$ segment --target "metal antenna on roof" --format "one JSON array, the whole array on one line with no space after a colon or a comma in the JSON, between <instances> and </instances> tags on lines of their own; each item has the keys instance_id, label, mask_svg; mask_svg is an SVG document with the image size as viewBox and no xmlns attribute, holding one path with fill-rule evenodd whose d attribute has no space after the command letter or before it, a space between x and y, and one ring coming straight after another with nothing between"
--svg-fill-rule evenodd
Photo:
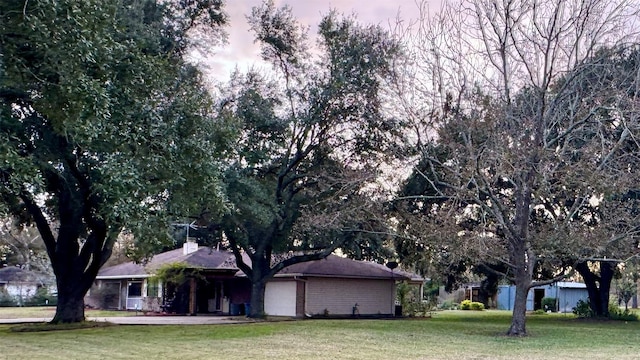
<instances>
[{"instance_id":1,"label":"metal antenna on roof","mask_svg":"<svg viewBox=\"0 0 640 360\"><path fill-rule=\"evenodd\" d=\"M196 223L195 219L193 222L189 223L174 223L171 225L178 226L185 226L186 230L186 240L184 241L189 241L189 228L196 230L197 230L197 228L194 224Z\"/></svg>"}]
</instances>

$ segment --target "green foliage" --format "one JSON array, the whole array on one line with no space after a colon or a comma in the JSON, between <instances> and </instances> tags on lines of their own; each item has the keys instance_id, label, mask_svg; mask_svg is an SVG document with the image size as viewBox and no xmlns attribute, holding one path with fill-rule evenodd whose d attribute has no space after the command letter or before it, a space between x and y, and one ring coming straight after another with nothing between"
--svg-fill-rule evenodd
<instances>
[{"instance_id":1,"label":"green foliage","mask_svg":"<svg viewBox=\"0 0 640 360\"><path fill-rule=\"evenodd\" d=\"M17 299L9 294L8 293L5 288L0 288L0 307L14 307L18 305L18 303Z\"/></svg>"},{"instance_id":2,"label":"green foliage","mask_svg":"<svg viewBox=\"0 0 640 360\"><path fill-rule=\"evenodd\" d=\"M49 292L48 288L43 286L44 287L39 287L36 291L36 293L25 302L25 306L37 306L50 305L52 306L57 304L57 296Z\"/></svg>"},{"instance_id":3,"label":"green foliage","mask_svg":"<svg viewBox=\"0 0 640 360\"><path fill-rule=\"evenodd\" d=\"M432 303L423 301L420 297L419 287L412 285L405 281L403 281L397 285L396 290L398 301L402 307L403 316L407 316L411 317L418 316L425 316L433 307Z\"/></svg>"},{"instance_id":4,"label":"green foliage","mask_svg":"<svg viewBox=\"0 0 640 360\"><path fill-rule=\"evenodd\" d=\"M581 318L590 318L594 316L593 312L588 301L580 300L576 303L576 305L572 310L573 313L577 316Z\"/></svg>"},{"instance_id":5,"label":"green foliage","mask_svg":"<svg viewBox=\"0 0 640 360\"><path fill-rule=\"evenodd\" d=\"M381 173L382 164L391 154L392 140L401 133L402 125L386 115L382 105L382 85L393 73L392 65L399 52L399 44L381 27L360 25L352 18L344 18L332 12L325 16L319 26L319 57L311 54L306 29L293 16L289 6L277 8L273 1L266 1L260 6L253 8L248 20L256 40L260 45L262 58L274 67L267 75L252 71L245 74L235 72L220 104L220 116L233 126L236 144L229 152L230 162L224 172L225 193L231 208L216 225L220 228L220 241L225 240L237 254L244 253L251 259L251 268L237 255L238 265L258 287L285 266L300 262L321 259L339 248L352 258L384 261L393 254L387 248L391 226L385 221L382 189L375 182ZM258 305L250 308L256 315L262 311Z\"/></svg>"},{"instance_id":6,"label":"green foliage","mask_svg":"<svg viewBox=\"0 0 640 360\"><path fill-rule=\"evenodd\" d=\"M218 35L225 18L219 0L180 0L175 2L102 0L18 1L0 1L0 48L0 209L27 223L35 223L45 244L58 280L58 291L68 295L59 297L77 304L92 284L99 269L109 257L119 234L125 231L135 235L137 255L143 256L156 250L169 240L167 230L170 218L203 213L216 216L225 209L220 180L220 156L231 140L225 138L226 128L216 117L212 101L199 71L182 57L192 48L187 32L197 29L201 36Z\"/></svg>"},{"instance_id":7,"label":"green foliage","mask_svg":"<svg viewBox=\"0 0 640 360\"><path fill-rule=\"evenodd\" d=\"M194 267L182 262L176 262L172 263L164 264L158 268L153 270L155 275L150 279L153 281L157 281L166 284L170 284L178 286L185 284L190 278L204 279L200 269Z\"/></svg>"},{"instance_id":8,"label":"green foliage","mask_svg":"<svg viewBox=\"0 0 640 360\"><path fill-rule=\"evenodd\" d=\"M479 302L474 302L470 300L463 300L460 304L460 309L463 310L470 310L479 311L484 310L484 304L483 304Z\"/></svg>"},{"instance_id":9,"label":"green foliage","mask_svg":"<svg viewBox=\"0 0 640 360\"><path fill-rule=\"evenodd\" d=\"M546 297L541 300L542 310L545 311L550 310L548 311L556 312L557 310L556 304L558 299L554 298Z\"/></svg>"},{"instance_id":10,"label":"green foliage","mask_svg":"<svg viewBox=\"0 0 640 360\"><path fill-rule=\"evenodd\" d=\"M618 305L614 303L610 303L608 306L608 310L609 314L608 319L612 320L629 321L636 321L639 319L638 315L632 312L627 309L622 310ZM579 300L577 304L573 309L573 313L582 318L592 318L596 316L590 306L588 301Z\"/></svg>"},{"instance_id":11,"label":"green foliage","mask_svg":"<svg viewBox=\"0 0 640 360\"><path fill-rule=\"evenodd\" d=\"M609 303L609 319L613 320L626 321L638 321L639 317L637 313L632 312L628 309L622 309L614 303Z\"/></svg>"},{"instance_id":12,"label":"green foliage","mask_svg":"<svg viewBox=\"0 0 640 360\"><path fill-rule=\"evenodd\" d=\"M457 303L452 300L446 300L439 305L438 308L442 310L454 310L459 308L460 304Z\"/></svg>"}]
</instances>

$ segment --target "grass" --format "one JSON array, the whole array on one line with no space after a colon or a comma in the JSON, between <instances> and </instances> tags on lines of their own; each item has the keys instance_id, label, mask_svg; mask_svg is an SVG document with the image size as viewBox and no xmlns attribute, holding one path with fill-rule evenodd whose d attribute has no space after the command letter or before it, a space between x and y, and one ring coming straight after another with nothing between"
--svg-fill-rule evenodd
<instances>
[{"instance_id":1,"label":"grass","mask_svg":"<svg viewBox=\"0 0 640 360\"><path fill-rule=\"evenodd\" d=\"M55 306L41 306L39 307L0 307L0 319L34 318L51 319L55 313ZM135 312L125 311L94 310L85 310L85 317L102 317L125 316L132 316L137 314Z\"/></svg>"},{"instance_id":2,"label":"grass","mask_svg":"<svg viewBox=\"0 0 640 360\"><path fill-rule=\"evenodd\" d=\"M312 320L225 325L157 326L115 326L74 330L20 333L10 331L11 325L0 325L0 358L95 359L155 358L172 359L261 359L270 358L293 359L545 359L637 359L640 352L640 322L601 322L578 320L571 315L553 314L530 316L528 322L529 338L510 338L503 336L510 322L510 313L499 311L467 312L460 311L437 312L431 319L381 320Z\"/></svg>"}]
</instances>

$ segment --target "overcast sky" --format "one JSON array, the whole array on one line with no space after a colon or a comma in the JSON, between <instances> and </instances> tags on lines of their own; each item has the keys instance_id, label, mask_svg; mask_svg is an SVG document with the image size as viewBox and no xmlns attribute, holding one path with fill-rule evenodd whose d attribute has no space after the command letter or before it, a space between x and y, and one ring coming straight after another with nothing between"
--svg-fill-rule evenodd
<instances>
[{"instance_id":1,"label":"overcast sky","mask_svg":"<svg viewBox=\"0 0 640 360\"><path fill-rule=\"evenodd\" d=\"M274 0L277 7L287 4L291 7L294 15L302 24L309 26L311 35L315 35L322 16L332 9L347 15L356 14L359 22L369 24L378 24L384 27L388 26L390 21L394 22L399 13L402 18L410 18L412 13L417 12L416 0L297 0ZM227 45L217 51L206 63L209 68L207 72L219 80L227 79L232 70L237 66L242 70L246 70L253 65L259 66L259 47L253 43L253 34L250 33L245 16L251 12L251 7L261 5L262 0L228 0L225 5L230 21L227 31L229 36ZM435 4L440 2L436 0L428 0Z\"/></svg>"}]
</instances>

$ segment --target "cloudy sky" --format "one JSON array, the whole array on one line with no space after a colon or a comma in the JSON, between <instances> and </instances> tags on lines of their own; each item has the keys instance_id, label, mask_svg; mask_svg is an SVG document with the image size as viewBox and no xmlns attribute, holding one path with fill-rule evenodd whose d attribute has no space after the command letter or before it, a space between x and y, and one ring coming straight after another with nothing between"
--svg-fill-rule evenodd
<instances>
[{"instance_id":1,"label":"cloudy sky","mask_svg":"<svg viewBox=\"0 0 640 360\"><path fill-rule=\"evenodd\" d=\"M370 24L378 24L384 27L388 27L390 22L394 23L398 15L404 19L410 18L417 10L416 0L311 0L275 0L276 6L287 4L291 7L294 15L301 23L310 27L310 35L315 34L322 15L326 14L330 9L335 9L339 12L349 15L356 14L359 22ZM249 31L245 16L250 13L252 7L261 5L262 0L229 0L225 6L230 19L230 25L226 28L229 36L227 45L220 49L206 61L210 74L219 80L225 80L236 66L242 70L246 70L252 66L260 66L259 59L259 48L253 42L253 36ZM429 0L431 9L439 0Z\"/></svg>"}]
</instances>

